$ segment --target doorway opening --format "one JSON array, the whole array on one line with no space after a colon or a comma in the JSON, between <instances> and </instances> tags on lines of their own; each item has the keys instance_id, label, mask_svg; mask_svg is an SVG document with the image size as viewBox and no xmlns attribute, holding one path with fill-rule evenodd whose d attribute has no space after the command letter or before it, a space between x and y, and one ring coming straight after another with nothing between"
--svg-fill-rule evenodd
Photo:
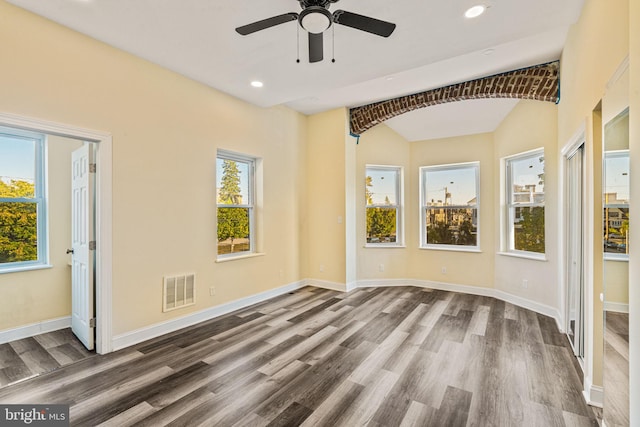
<instances>
[{"instance_id":1,"label":"doorway opening","mask_svg":"<svg viewBox=\"0 0 640 427\"><path fill-rule=\"evenodd\" d=\"M98 354L105 354L112 351L112 206L112 136L103 132L90 130L68 125L62 124L5 113L0 113L0 126L8 127L41 133L49 136L66 138L95 146L95 236L93 240L93 254L95 261L95 270L93 274L95 286L95 321L90 322L95 325L95 349ZM19 329L29 330L27 327Z\"/></svg>"}]
</instances>

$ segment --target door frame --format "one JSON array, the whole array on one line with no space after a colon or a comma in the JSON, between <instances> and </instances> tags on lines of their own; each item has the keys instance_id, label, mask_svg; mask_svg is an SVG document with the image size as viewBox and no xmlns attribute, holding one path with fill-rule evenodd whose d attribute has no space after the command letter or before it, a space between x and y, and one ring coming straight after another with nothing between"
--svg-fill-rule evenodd
<instances>
[{"instance_id":1,"label":"door frame","mask_svg":"<svg viewBox=\"0 0 640 427\"><path fill-rule=\"evenodd\" d=\"M586 244L586 235L588 228L586 224L586 217L587 207L585 202L586 198L586 144L585 135L582 136L564 152L562 157L564 180L563 202L573 202L567 199L571 192L570 187L568 162L577 155L581 156L581 168L579 178L581 182L580 187L581 192L580 201L580 224L581 228L580 263L581 287L578 297L582 308L580 313L581 317L574 328L574 339L571 344L574 354L582 365L584 361L587 316L586 309L586 270L585 266L586 258L585 248ZM563 260L565 266L564 277L565 305L565 328L568 336L570 329L571 314L572 306L568 298L569 290L569 273L572 268L571 261L565 256ZM572 228L569 212L566 208L568 203L562 203L564 224L564 249L563 254L568 254L571 245L573 245L571 232ZM580 354L580 349L575 347L575 334L581 336L579 341L583 354Z\"/></svg>"},{"instance_id":2,"label":"door frame","mask_svg":"<svg viewBox=\"0 0 640 427\"><path fill-rule=\"evenodd\" d=\"M112 312L112 137L109 133L91 130L69 125L7 113L0 112L0 125L28 130L95 143L97 147L95 159L96 166L95 185L96 209L95 208L96 272L95 294L96 302L96 338L95 345L97 354L105 354L113 351Z\"/></svg>"}]
</instances>

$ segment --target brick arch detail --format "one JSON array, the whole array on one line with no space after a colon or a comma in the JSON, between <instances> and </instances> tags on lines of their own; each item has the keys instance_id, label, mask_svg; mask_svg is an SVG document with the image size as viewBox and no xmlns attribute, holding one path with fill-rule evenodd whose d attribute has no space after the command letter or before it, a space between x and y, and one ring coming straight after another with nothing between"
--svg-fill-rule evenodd
<instances>
[{"instance_id":1,"label":"brick arch detail","mask_svg":"<svg viewBox=\"0 0 640 427\"><path fill-rule=\"evenodd\" d=\"M560 99L559 60L548 63L534 66L435 89L378 102L350 109L350 130L353 135L358 135L380 123L404 113L431 106L451 102L467 100L493 98L514 98L535 100L558 103Z\"/></svg>"}]
</instances>

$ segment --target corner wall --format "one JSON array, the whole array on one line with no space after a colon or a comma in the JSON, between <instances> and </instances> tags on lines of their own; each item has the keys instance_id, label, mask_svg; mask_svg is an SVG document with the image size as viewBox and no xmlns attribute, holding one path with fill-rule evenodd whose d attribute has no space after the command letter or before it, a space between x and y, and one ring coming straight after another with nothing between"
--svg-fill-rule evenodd
<instances>
[{"instance_id":1,"label":"corner wall","mask_svg":"<svg viewBox=\"0 0 640 427\"><path fill-rule=\"evenodd\" d=\"M560 285L558 273L560 255L558 251L558 197L559 191L557 137L557 106L553 104L522 100L516 106L495 131L495 145L493 169L501 172L501 158L544 147L545 164L545 261L513 257L509 255L501 254L500 240L503 233L501 227L506 226L497 219L504 208L502 173L496 173L493 185L496 206L499 207L494 218L495 228L495 282L496 289L552 307L561 312L559 291ZM527 288L523 287L523 279L528 281Z\"/></svg>"},{"instance_id":2,"label":"corner wall","mask_svg":"<svg viewBox=\"0 0 640 427\"><path fill-rule=\"evenodd\" d=\"M569 32L561 60L562 95L558 111L558 146L562 148L583 125L586 129L586 154L588 166L587 176L590 180L588 191L594 196L593 204L589 209L590 218L594 227L594 241L587 262L591 267L592 274L587 277L587 309L592 313L587 329L587 338L586 347L587 359L585 389L588 400L591 392L602 386L603 328L602 314L603 308L600 298L603 277L602 266L602 244L600 219L602 210L601 198L595 196L601 194L602 124L600 101L605 93L607 83L629 52L629 1L586 0L580 19Z\"/></svg>"},{"instance_id":3,"label":"corner wall","mask_svg":"<svg viewBox=\"0 0 640 427\"><path fill-rule=\"evenodd\" d=\"M0 3L0 111L107 132L113 136L113 332L117 336L301 281L300 258L304 250L299 227L305 208L307 118L285 107L259 108L87 37L4 2ZM263 177L257 234L261 256L220 263L216 262L215 160L218 147L261 158ZM9 327L5 319L21 318L18 322L44 320L70 310L52 303L47 292L11 296L24 304L10 304L2 297L2 329ZM197 305L162 314L162 276L195 272ZM50 311L39 311L36 318L29 317L36 307L49 307ZM210 287L215 287L215 295L210 295Z\"/></svg>"}]
</instances>

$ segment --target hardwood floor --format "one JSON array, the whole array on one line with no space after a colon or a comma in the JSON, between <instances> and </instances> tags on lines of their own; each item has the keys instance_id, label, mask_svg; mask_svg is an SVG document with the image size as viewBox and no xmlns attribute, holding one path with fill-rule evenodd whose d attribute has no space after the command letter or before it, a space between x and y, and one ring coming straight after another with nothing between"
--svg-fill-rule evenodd
<instances>
[{"instance_id":1,"label":"hardwood floor","mask_svg":"<svg viewBox=\"0 0 640 427\"><path fill-rule=\"evenodd\" d=\"M95 355L95 353L87 350L82 345L75 337L69 328L43 334L37 336L14 341L9 343L0 344L0 388L56 369Z\"/></svg>"},{"instance_id":2,"label":"hardwood floor","mask_svg":"<svg viewBox=\"0 0 640 427\"><path fill-rule=\"evenodd\" d=\"M604 371L604 393L605 399L604 403L603 416L605 422L608 427L622 427L629 426L629 314L607 311L605 319L605 348Z\"/></svg>"},{"instance_id":3,"label":"hardwood floor","mask_svg":"<svg viewBox=\"0 0 640 427\"><path fill-rule=\"evenodd\" d=\"M582 397L580 381L566 337L559 333L552 319L492 298L410 287L360 289L347 294L308 287L225 316L108 355L91 358L0 390L0 403L69 403L72 425L213 426L597 426L597 422Z\"/></svg>"}]
</instances>

